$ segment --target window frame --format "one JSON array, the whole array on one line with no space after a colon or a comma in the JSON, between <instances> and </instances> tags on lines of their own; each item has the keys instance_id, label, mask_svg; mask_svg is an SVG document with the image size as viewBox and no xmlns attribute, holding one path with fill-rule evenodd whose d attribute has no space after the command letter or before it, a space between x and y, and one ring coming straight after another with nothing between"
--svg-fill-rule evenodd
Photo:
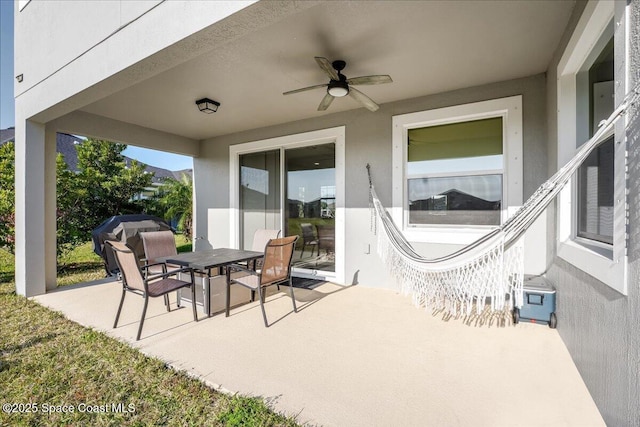
<instances>
[{"instance_id":1,"label":"window frame","mask_svg":"<svg viewBox=\"0 0 640 427\"><path fill-rule=\"evenodd\" d=\"M615 100L616 106L626 91L628 75L627 69L628 45L627 25L615 25L615 23L626 22L621 17L627 16L626 5L608 1L593 1L588 3L561 58L557 68L557 100L558 104L557 127L558 142L557 147L558 168L567 163L573 156L583 137L578 129L578 119L579 73L594 51L602 47L599 43L608 27L614 22L615 57ZM614 129L601 139L605 140L614 134L614 225L612 245L578 236L577 231L578 210L577 177L573 177L559 195L557 205L557 226L556 247L557 255L566 261L624 295L627 295L627 259L626 255L627 239L626 221L627 211L626 180L626 138L624 130L626 119L621 119ZM624 44L624 55L620 55L620 44Z\"/></svg>"},{"instance_id":2,"label":"window frame","mask_svg":"<svg viewBox=\"0 0 640 427\"><path fill-rule=\"evenodd\" d=\"M503 195L501 211L501 221L503 222L522 204L523 194L523 173L522 154L523 150L522 129L522 95L507 97L393 116L392 140L393 144L392 152L393 172L392 215L395 222L400 225L408 240L414 242L453 244L467 244L472 242L494 229L496 226L476 225L441 225L433 224L416 226L409 224L408 176L407 172L408 152L407 142L409 129L456 123L498 117L502 117L503 133L503 166L501 170L502 175ZM476 171L469 170L462 173L456 172L457 176L472 176ZM489 171L482 171L484 176ZM436 177L435 173L429 177Z\"/></svg>"}]
</instances>

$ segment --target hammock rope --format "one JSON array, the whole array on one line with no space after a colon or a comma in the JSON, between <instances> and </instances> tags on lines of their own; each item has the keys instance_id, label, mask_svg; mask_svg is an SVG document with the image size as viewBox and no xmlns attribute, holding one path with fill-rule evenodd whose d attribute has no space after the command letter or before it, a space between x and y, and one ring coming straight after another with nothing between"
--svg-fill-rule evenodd
<instances>
[{"instance_id":1,"label":"hammock rope","mask_svg":"<svg viewBox=\"0 0 640 427\"><path fill-rule=\"evenodd\" d=\"M426 258L420 255L407 240L379 199L373 184L370 165L366 165L369 180L370 200L372 216L372 232L379 235L377 251L393 277L397 278L403 294L411 295L415 304L456 316L460 314L471 314L474 306L478 315L485 310L484 302L488 301L492 312L511 310L515 306L521 307L523 300L524 264L523 235L561 191L587 157L602 143L610 137L615 123L640 96L640 91L636 88L626 96L621 104L599 127L593 137L579 148L573 158L538 188L524 204L500 226L473 242L452 253L437 258ZM377 229L383 229L384 233L377 234Z\"/></svg>"}]
</instances>

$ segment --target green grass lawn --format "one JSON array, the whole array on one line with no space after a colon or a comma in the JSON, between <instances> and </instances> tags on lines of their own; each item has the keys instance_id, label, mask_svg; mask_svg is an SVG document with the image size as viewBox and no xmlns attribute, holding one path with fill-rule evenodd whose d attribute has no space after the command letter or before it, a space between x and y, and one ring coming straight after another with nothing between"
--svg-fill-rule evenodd
<instances>
[{"instance_id":1,"label":"green grass lawn","mask_svg":"<svg viewBox=\"0 0 640 427\"><path fill-rule=\"evenodd\" d=\"M0 399L4 409L0 414L0 425L61 425L98 426L105 425L264 426L296 426L295 419L272 412L261 399L236 395L230 396L216 392L199 381L169 367L158 359L147 357L137 350L104 334L72 322L61 315L15 293L13 256L0 248L0 317L2 324L0 339ZM87 243L61 259L63 264L59 269L59 283L69 284L104 277L102 263ZM5 407L8 403L10 410L21 410L23 413L7 413ZM184 241L178 241L181 251L189 245Z\"/></svg>"}]
</instances>

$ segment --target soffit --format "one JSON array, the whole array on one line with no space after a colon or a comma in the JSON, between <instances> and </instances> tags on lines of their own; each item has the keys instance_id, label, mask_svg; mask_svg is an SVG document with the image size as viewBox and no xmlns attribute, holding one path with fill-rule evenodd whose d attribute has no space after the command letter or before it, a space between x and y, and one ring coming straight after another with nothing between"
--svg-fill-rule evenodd
<instances>
[{"instance_id":1,"label":"soffit","mask_svg":"<svg viewBox=\"0 0 640 427\"><path fill-rule=\"evenodd\" d=\"M546 71L573 9L574 2L552 1L388 1L323 2L231 42L212 47L209 52L89 105L82 110L114 119L195 139L202 139L360 108L359 104L348 97L336 99L326 112L317 112L317 107L324 94L324 88L283 97L282 92L312 85L327 83L328 79L315 63L314 56L346 60L348 65L343 72L347 77L376 74L390 74L394 81L390 84L357 87L380 104L532 75ZM208 115L199 112L193 102L202 97L209 97L222 103L218 113Z\"/></svg>"}]
</instances>

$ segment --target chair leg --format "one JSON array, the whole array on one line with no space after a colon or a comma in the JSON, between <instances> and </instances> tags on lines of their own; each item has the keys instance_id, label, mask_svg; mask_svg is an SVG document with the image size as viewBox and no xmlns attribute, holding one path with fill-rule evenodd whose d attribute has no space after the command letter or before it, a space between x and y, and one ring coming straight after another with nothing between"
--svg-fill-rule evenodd
<instances>
[{"instance_id":1,"label":"chair leg","mask_svg":"<svg viewBox=\"0 0 640 427\"><path fill-rule=\"evenodd\" d=\"M293 305L294 311L296 313L297 313L297 309L294 295L292 283L292 279L290 277L289 281L290 293Z\"/></svg>"},{"instance_id":2,"label":"chair leg","mask_svg":"<svg viewBox=\"0 0 640 427\"><path fill-rule=\"evenodd\" d=\"M231 286L230 280L231 282L230 268L228 268L226 274L226 300L225 317L229 317L230 303L230 284Z\"/></svg>"},{"instance_id":3,"label":"chair leg","mask_svg":"<svg viewBox=\"0 0 640 427\"><path fill-rule=\"evenodd\" d=\"M176 292L177 306L178 308L181 307L181 289L178 289Z\"/></svg>"},{"instance_id":4,"label":"chair leg","mask_svg":"<svg viewBox=\"0 0 640 427\"><path fill-rule=\"evenodd\" d=\"M256 301L255 300L255 292L256 291L252 290L250 292L250 302Z\"/></svg>"},{"instance_id":5,"label":"chair leg","mask_svg":"<svg viewBox=\"0 0 640 427\"><path fill-rule=\"evenodd\" d=\"M195 286L193 282L192 281L191 290L192 307L194 319L197 323L198 320L196 304Z\"/></svg>"},{"instance_id":6,"label":"chair leg","mask_svg":"<svg viewBox=\"0 0 640 427\"><path fill-rule=\"evenodd\" d=\"M306 246L303 242L303 246L300 254L300 260L302 257Z\"/></svg>"},{"instance_id":7,"label":"chair leg","mask_svg":"<svg viewBox=\"0 0 640 427\"><path fill-rule=\"evenodd\" d=\"M141 333L143 326L147 308L148 302L148 296L146 295L143 297L145 298L143 310L142 314L138 331L136 340L140 340Z\"/></svg>"},{"instance_id":8,"label":"chair leg","mask_svg":"<svg viewBox=\"0 0 640 427\"><path fill-rule=\"evenodd\" d=\"M169 312L171 311L170 307L170 303L168 294L165 294L164 297L164 302L168 313Z\"/></svg>"},{"instance_id":9,"label":"chair leg","mask_svg":"<svg viewBox=\"0 0 640 427\"><path fill-rule=\"evenodd\" d=\"M264 306L264 291L263 291L261 286L258 286L258 290L261 308L265 327L269 327L268 323Z\"/></svg>"},{"instance_id":10,"label":"chair leg","mask_svg":"<svg viewBox=\"0 0 640 427\"><path fill-rule=\"evenodd\" d=\"M121 298L119 306L117 312L113 328L116 328L118 323L119 318L123 304L125 297L126 291L127 290L123 289Z\"/></svg>"}]
</instances>

